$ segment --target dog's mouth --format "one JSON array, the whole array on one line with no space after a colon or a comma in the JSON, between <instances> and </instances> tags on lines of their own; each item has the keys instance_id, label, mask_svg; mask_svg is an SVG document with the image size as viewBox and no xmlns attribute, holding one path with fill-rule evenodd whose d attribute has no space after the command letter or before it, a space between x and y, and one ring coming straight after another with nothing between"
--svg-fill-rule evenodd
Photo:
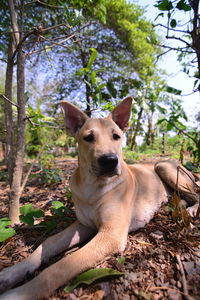
<instances>
[{"instance_id":1,"label":"dog's mouth","mask_svg":"<svg viewBox=\"0 0 200 300\"><path fill-rule=\"evenodd\" d=\"M118 175L119 175L119 171L116 169L114 170L109 170L111 171L107 170L101 170L97 176L98 177L112 177Z\"/></svg>"},{"instance_id":2,"label":"dog's mouth","mask_svg":"<svg viewBox=\"0 0 200 300\"><path fill-rule=\"evenodd\" d=\"M97 177L111 177L117 175L119 175L119 164L117 155L111 153L100 156L92 165L91 172Z\"/></svg>"}]
</instances>

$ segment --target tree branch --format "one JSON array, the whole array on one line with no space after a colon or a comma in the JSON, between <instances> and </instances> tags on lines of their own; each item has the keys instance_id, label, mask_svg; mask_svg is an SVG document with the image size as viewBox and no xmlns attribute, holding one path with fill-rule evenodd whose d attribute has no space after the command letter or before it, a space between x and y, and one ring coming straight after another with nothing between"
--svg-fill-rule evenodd
<instances>
[{"instance_id":1,"label":"tree branch","mask_svg":"<svg viewBox=\"0 0 200 300\"><path fill-rule=\"evenodd\" d=\"M10 100L4 95L0 93L0 98L1 96L4 100L8 102L12 105L17 107L18 108L20 107L18 105L14 103Z\"/></svg>"},{"instance_id":2,"label":"tree branch","mask_svg":"<svg viewBox=\"0 0 200 300\"><path fill-rule=\"evenodd\" d=\"M194 138L185 132L181 129L175 124L173 122L167 121L172 125L180 132L189 138L197 145L197 141L194 139L196 138Z\"/></svg>"},{"instance_id":3,"label":"tree branch","mask_svg":"<svg viewBox=\"0 0 200 300\"><path fill-rule=\"evenodd\" d=\"M64 9L63 6L59 6L53 5L43 2L39 0L34 0L32 1L27 3L26 5L33 5L31 4L37 3L43 6L45 6L49 8L58 9Z\"/></svg>"},{"instance_id":4,"label":"tree branch","mask_svg":"<svg viewBox=\"0 0 200 300\"><path fill-rule=\"evenodd\" d=\"M191 44L179 37L173 36L168 36L167 34L166 38L169 39L174 39L186 44L189 48L191 48L195 50L195 52L199 52L199 48L198 50L197 48L192 45L194 44Z\"/></svg>"},{"instance_id":5,"label":"tree branch","mask_svg":"<svg viewBox=\"0 0 200 300\"><path fill-rule=\"evenodd\" d=\"M17 22L17 18L16 11L15 9L13 0L8 0L9 4L9 7L11 19L14 35L16 45L18 45L20 40L19 30Z\"/></svg>"},{"instance_id":6,"label":"tree branch","mask_svg":"<svg viewBox=\"0 0 200 300\"><path fill-rule=\"evenodd\" d=\"M160 26L168 30L168 31L179 32L183 33L190 34L190 31L180 30L172 28L169 27L159 23L154 25L153 24L153 28L159 26Z\"/></svg>"}]
</instances>

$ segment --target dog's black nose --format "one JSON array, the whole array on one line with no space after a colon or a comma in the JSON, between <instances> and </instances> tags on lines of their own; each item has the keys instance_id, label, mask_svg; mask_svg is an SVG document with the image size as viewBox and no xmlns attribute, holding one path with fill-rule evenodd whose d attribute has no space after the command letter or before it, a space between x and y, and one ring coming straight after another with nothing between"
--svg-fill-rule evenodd
<instances>
[{"instance_id":1,"label":"dog's black nose","mask_svg":"<svg viewBox=\"0 0 200 300\"><path fill-rule=\"evenodd\" d=\"M115 169L118 163L118 157L114 154L110 153L112 154L107 154L103 155L98 159L98 163L100 167L106 170L111 171Z\"/></svg>"}]
</instances>

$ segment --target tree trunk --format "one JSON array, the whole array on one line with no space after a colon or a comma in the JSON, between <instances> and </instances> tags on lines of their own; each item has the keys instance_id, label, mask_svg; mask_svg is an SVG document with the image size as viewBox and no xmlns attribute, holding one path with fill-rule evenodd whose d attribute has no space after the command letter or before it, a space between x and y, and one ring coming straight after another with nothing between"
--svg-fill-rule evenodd
<instances>
[{"instance_id":1,"label":"tree trunk","mask_svg":"<svg viewBox=\"0 0 200 300\"><path fill-rule=\"evenodd\" d=\"M13 224L19 222L19 201L21 194L22 190L21 189L23 169L24 160L25 144L25 119L26 115L25 110L24 91L25 83L24 77L25 59L25 55L21 46L18 51L17 62L17 92L18 114L18 130L17 135L16 156L15 165L13 175L13 179L11 185L9 207L10 205L9 213L9 217Z\"/></svg>"},{"instance_id":2,"label":"tree trunk","mask_svg":"<svg viewBox=\"0 0 200 300\"><path fill-rule=\"evenodd\" d=\"M88 83L88 76L86 75L84 76L86 88L86 100L87 104L86 109L86 114L89 116L87 117L91 117L91 98L90 100L91 94L91 89Z\"/></svg>"},{"instance_id":3,"label":"tree trunk","mask_svg":"<svg viewBox=\"0 0 200 300\"><path fill-rule=\"evenodd\" d=\"M89 84L89 78L87 74L85 74L84 76L85 90L86 88L85 94L86 92L86 111L85 111L88 116L91 117L91 100L90 98L92 93L91 92L91 88ZM86 68L88 62L87 55L83 48L80 40L76 38L74 38L80 49L80 52L82 64L83 68Z\"/></svg>"},{"instance_id":4,"label":"tree trunk","mask_svg":"<svg viewBox=\"0 0 200 300\"><path fill-rule=\"evenodd\" d=\"M13 119L12 104L9 102L5 100L4 109L5 113L5 117L6 139L6 147L5 156L8 172L8 179L10 186L12 182L12 177L14 165L14 145L13 138L14 140L13 127ZM12 100L12 96L13 74L13 69L14 65L12 55L13 57L14 48L13 37L11 34L10 38L8 48L7 69L6 67L5 91L5 95L11 102Z\"/></svg>"},{"instance_id":5,"label":"tree trunk","mask_svg":"<svg viewBox=\"0 0 200 300\"><path fill-rule=\"evenodd\" d=\"M198 78L200 78L200 34L199 11L199 0L190 0L189 2L193 10L194 14L193 23L192 21L193 27L193 29L191 33L192 41L192 47L196 53L198 66L197 65L198 71ZM200 91L200 83L198 87L199 93Z\"/></svg>"},{"instance_id":6,"label":"tree trunk","mask_svg":"<svg viewBox=\"0 0 200 300\"><path fill-rule=\"evenodd\" d=\"M165 154L165 133L162 133L162 154Z\"/></svg>"},{"instance_id":7,"label":"tree trunk","mask_svg":"<svg viewBox=\"0 0 200 300\"><path fill-rule=\"evenodd\" d=\"M151 115L148 119L148 130L146 136L146 144L149 145L153 145L154 138L153 125L152 117Z\"/></svg>"},{"instance_id":8,"label":"tree trunk","mask_svg":"<svg viewBox=\"0 0 200 300\"><path fill-rule=\"evenodd\" d=\"M141 107L139 112L138 115L137 123L136 124L134 133L132 139L131 145L131 149L132 151L135 146L136 144L136 138L140 127L141 117L142 119L143 109L144 111L143 107Z\"/></svg>"}]
</instances>

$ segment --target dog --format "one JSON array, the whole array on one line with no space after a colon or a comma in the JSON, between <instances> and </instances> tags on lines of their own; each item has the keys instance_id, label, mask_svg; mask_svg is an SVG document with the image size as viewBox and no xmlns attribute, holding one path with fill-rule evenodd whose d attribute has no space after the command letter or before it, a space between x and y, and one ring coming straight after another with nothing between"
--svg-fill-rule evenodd
<instances>
[{"instance_id":1,"label":"dog","mask_svg":"<svg viewBox=\"0 0 200 300\"><path fill-rule=\"evenodd\" d=\"M65 101L60 102L64 113L66 128L69 134L75 137L78 143L78 166L71 178L70 182L77 219L74 223L63 231L47 239L26 259L13 266L3 270L0 274L0 292L8 291L1 295L0 299L13 300L44 299L52 294L55 290L80 273L92 267L107 256L124 250L126 246L128 233L145 226L151 219L163 203L167 202L171 191L177 189L184 200L196 210L198 206L198 200L194 185L195 177L184 168L180 169L177 184L177 161L163 161L155 163L140 163L128 166L122 158L122 142L123 132L127 128L131 112L132 98L127 96L106 118L93 119L89 117L74 105ZM10 289L20 283L26 278L27 274L31 274L52 257L65 250L86 241L88 241L83 247L63 258L43 271L32 280L16 288Z\"/></svg>"}]
</instances>

